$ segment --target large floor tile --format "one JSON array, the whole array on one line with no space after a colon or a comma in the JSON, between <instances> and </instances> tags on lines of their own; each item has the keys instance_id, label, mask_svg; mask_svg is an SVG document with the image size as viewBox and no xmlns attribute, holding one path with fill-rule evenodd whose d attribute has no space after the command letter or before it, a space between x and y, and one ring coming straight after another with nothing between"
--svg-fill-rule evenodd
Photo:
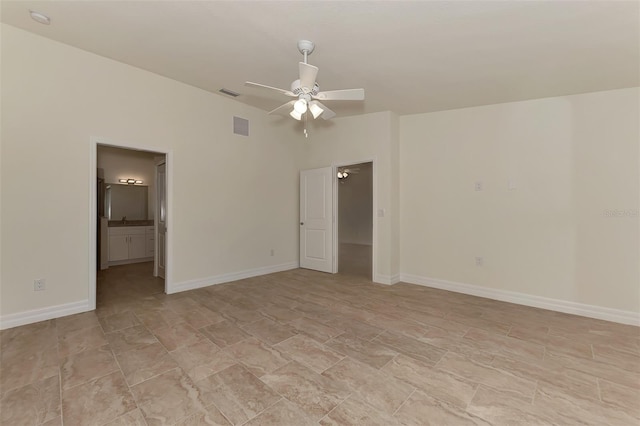
<instances>
[{"instance_id":1,"label":"large floor tile","mask_svg":"<svg viewBox=\"0 0 640 426\"><path fill-rule=\"evenodd\" d=\"M478 384L472 381L461 377L454 373L440 369L428 363L400 354L382 368L382 371L391 375L396 378L404 381L417 388L425 393L451 405L465 409L475 394Z\"/></svg>"},{"instance_id":2,"label":"large floor tile","mask_svg":"<svg viewBox=\"0 0 640 426\"><path fill-rule=\"evenodd\" d=\"M152 344L124 352L117 355L117 360L128 384L132 386L153 377L178 367L179 366L160 343L152 343Z\"/></svg>"},{"instance_id":3,"label":"large floor tile","mask_svg":"<svg viewBox=\"0 0 640 426\"><path fill-rule=\"evenodd\" d=\"M235 365L197 382L198 387L207 394L208 400L212 402L233 425L243 424L280 400L281 396L240 365Z\"/></svg>"},{"instance_id":4,"label":"large floor tile","mask_svg":"<svg viewBox=\"0 0 640 426\"><path fill-rule=\"evenodd\" d=\"M288 363L290 359L279 349L266 344L252 337L226 347L223 350L230 358L238 361L244 365L250 372L259 377L272 371Z\"/></svg>"},{"instance_id":5,"label":"large floor tile","mask_svg":"<svg viewBox=\"0 0 640 426\"><path fill-rule=\"evenodd\" d=\"M291 358L307 366L317 373L321 373L344 358L344 354L336 351L320 343L316 340L304 335L297 335L274 346L283 351Z\"/></svg>"},{"instance_id":6,"label":"large floor tile","mask_svg":"<svg viewBox=\"0 0 640 426\"><path fill-rule=\"evenodd\" d=\"M447 425L464 426L466 425L471 426L476 425L489 426L492 424L475 415L467 413L465 409L447 403L437 399L420 391L415 391L408 399L396 412L394 416L401 425L422 425L426 426L431 425L436 426Z\"/></svg>"},{"instance_id":7,"label":"large floor tile","mask_svg":"<svg viewBox=\"0 0 640 426\"><path fill-rule=\"evenodd\" d=\"M112 421L128 412L136 409L136 404L120 370L107 375L63 391L62 404L64 423L72 425L97 424L102 424Z\"/></svg>"},{"instance_id":8,"label":"large floor tile","mask_svg":"<svg viewBox=\"0 0 640 426\"><path fill-rule=\"evenodd\" d=\"M57 375L28 385L5 392L0 401L0 424L5 425L38 425L60 417L61 413L61 401L59 377Z\"/></svg>"},{"instance_id":9,"label":"large floor tile","mask_svg":"<svg viewBox=\"0 0 640 426\"><path fill-rule=\"evenodd\" d=\"M388 374L367 365L351 359L347 357L323 373L324 376L341 384L346 386L353 392L357 393L358 397L367 403L389 414L393 414L414 390L414 387Z\"/></svg>"},{"instance_id":10,"label":"large floor tile","mask_svg":"<svg viewBox=\"0 0 640 426\"><path fill-rule=\"evenodd\" d=\"M401 425L398 421L390 415L366 403L357 397L352 395L324 417L319 423L323 426L359 426L363 425L372 426L392 426Z\"/></svg>"},{"instance_id":11,"label":"large floor tile","mask_svg":"<svg viewBox=\"0 0 640 426\"><path fill-rule=\"evenodd\" d=\"M88 382L113 372L119 371L119 367L108 345L105 345L98 348L90 349L70 356L66 358L61 362L60 373L62 380L62 389L68 389L80 384Z\"/></svg>"},{"instance_id":12,"label":"large floor tile","mask_svg":"<svg viewBox=\"0 0 640 426\"><path fill-rule=\"evenodd\" d=\"M176 368L131 387L132 392L138 405L142 412L146 421L149 426L156 425L174 424L181 419L198 412L206 412L205 408L210 404L204 400L202 392L180 368Z\"/></svg>"},{"instance_id":13,"label":"large floor tile","mask_svg":"<svg viewBox=\"0 0 640 426\"><path fill-rule=\"evenodd\" d=\"M339 352L349 356L373 367L378 369L382 367L395 357L399 352L377 341L371 342L344 334L336 337L326 343L327 346Z\"/></svg>"},{"instance_id":14,"label":"large floor tile","mask_svg":"<svg viewBox=\"0 0 640 426\"><path fill-rule=\"evenodd\" d=\"M225 320L199 329L200 332L219 347L224 347L233 344L252 336L233 323L233 322Z\"/></svg>"},{"instance_id":15,"label":"large floor tile","mask_svg":"<svg viewBox=\"0 0 640 426\"><path fill-rule=\"evenodd\" d=\"M298 407L285 399L281 399L280 401L264 410L254 418L245 424L245 426L313 426L318 424L311 419Z\"/></svg>"},{"instance_id":16,"label":"large floor tile","mask_svg":"<svg viewBox=\"0 0 640 426\"><path fill-rule=\"evenodd\" d=\"M225 352L221 351L216 345L207 340L183 347L171 352L170 354L183 370L188 375L195 381L200 380L225 369L237 363L237 361Z\"/></svg>"},{"instance_id":17,"label":"large floor tile","mask_svg":"<svg viewBox=\"0 0 640 426\"><path fill-rule=\"evenodd\" d=\"M345 386L323 376L294 361L261 378L261 380L277 392L300 407L311 419L318 420L324 416L350 395L351 391Z\"/></svg>"}]
</instances>

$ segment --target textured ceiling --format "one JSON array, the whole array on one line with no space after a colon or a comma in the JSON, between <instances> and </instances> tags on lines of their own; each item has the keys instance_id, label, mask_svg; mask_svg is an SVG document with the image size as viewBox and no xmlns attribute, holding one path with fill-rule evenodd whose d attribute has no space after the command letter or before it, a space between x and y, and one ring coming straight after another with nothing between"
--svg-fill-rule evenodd
<instances>
[{"instance_id":1,"label":"textured ceiling","mask_svg":"<svg viewBox=\"0 0 640 426\"><path fill-rule=\"evenodd\" d=\"M269 110L289 99L243 86L246 80L287 89L297 76L297 64L302 58L295 45L300 38L316 42L316 49L308 61L319 67L318 81L322 90L364 87L366 94L365 102L326 102L341 116L388 110L408 114L636 86L640 85L640 2L508 1L436 1L422 2L385 1L290 2L206 1L4 1L1 6L1 19L4 23L216 93L223 87L241 93L238 101ZM28 9L39 11L51 17L51 26L40 25L29 18Z\"/></svg>"}]
</instances>

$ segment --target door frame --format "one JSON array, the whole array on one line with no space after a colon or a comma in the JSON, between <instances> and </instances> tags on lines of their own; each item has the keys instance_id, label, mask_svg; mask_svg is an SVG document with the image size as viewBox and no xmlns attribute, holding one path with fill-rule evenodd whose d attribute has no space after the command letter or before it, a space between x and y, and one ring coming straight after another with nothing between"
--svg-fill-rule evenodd
<instances>
[{"instance_id":1,"label":"door frame","mask_svg":"<svg viewBox=\"0 0 640 426\"><path fill-rule=\"evenodd\" d=\"M90 310L96 310L96 293L97 237L96 233L97 221L97 189L95 184L97 177L97 146L102 145L134 150L150 151L165 155L166 167L167 222L167 229L172 231L173 209L172 201L173 179L173 171L172 150L164 148L155 147L128 142L110 140L106 138L91 136L89 143L89 238L89 266L88 289L88 306ZM171 286L173 258L172 239L169 235L166 242L165 291Z\"/></svg>"},{"instance_id":2,"label":"door frame","mask_svg":"<svg viewBox=\"0 0 640 426\"><path fill-rule=\"evenodd\" d=\"M168 177L168 171L167 156L165 153L165 158L162 160L155 161L154 174L155 183L154 206L154 269L153 273L154 277L158 277L159 251L158 249L159 245L159 230L157 218L159 218L160 212L158 198L158 167L163 164L165 165L165 208L167 208L167 218L168 216L168 191L167 187ZM166 281L167 273L167 260L166 229L165 232L165 294L167 291ZM168 220L166 226L168 229Z\"/></svg>"},{"instance_id":3,"label":"door frame","mask_svg":"<svg viewBox=\"0 0 640 426\"><path fill-rule=\"evenodd\" d=\"M378 209L377 182L377 163L374 157L369 159L350 161L343 161L332 164L333 170L333 183L334 187L333 194L334 201L333 205L334 215L333 231L334 245L333 274L338 272L339 247L338 230L339 211L338 200L339 180L336 176L338 168L363 163L372 163L372 227L372 281L377 283L377 261L378 217L376 213Z\"/></svg>"}]
</instances>

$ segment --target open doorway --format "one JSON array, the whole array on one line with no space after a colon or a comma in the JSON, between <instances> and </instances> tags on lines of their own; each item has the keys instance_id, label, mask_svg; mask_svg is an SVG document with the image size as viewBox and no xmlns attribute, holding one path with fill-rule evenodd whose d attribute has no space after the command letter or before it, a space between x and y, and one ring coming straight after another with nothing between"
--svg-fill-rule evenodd
<instances>
[{"instance_id":1,"label":"open doorway","mask_svg":"<svg viewBox=\"0 0 640 426\"><path fill-rule=\"evenodd\" d=\"M372 279L373 261L373 162L365 162L337 167L337 198L338 224L337 237L338 257L338 273Z\"/></svg>"},{"instance_id":2,"label":"open doorway","mask_svg":"<svg viewBox=\"0 0 640 426\"><path fill-rule=\"evenodd\" d=\"M166 287L164 276L165 261L166 205L166 169L167 155L163 153L108 145L96 144L96 170L97 182L95 203L96 215L96 260L95 295L96 307L107 304L113 299L131 299L148 296L157 293L165 292ZM158 251L158 238L160 232L162 242Z\"/></svg>"}]
</instances>

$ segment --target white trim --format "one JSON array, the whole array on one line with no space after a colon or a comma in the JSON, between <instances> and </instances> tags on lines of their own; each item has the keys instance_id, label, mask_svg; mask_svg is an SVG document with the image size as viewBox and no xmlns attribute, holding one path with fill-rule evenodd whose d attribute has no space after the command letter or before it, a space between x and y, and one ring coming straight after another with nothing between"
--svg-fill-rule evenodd
<instances>
[{"instance_id":1,"label":"white trim","mask_svg":"<svg viewBox=\"0 0 640 426\"><path fill-rule=\"evenodd\" d=\"M609 308L550 298L505 290L488 288L479 286L408 274L401 274L400 278L402 282L414 284L481 297L528 306L577 315L625 324L640 325L640 313Z\"/></svg>"},{"instance_id":2,"label":"white trim","mask_svg":"<svg viewBox=\"0 0 640 426\"><path fill-rule=\"evenodd\" d=\"M258 276L295 269L299 267L299 262L290 262L283 264L268 266L242 271L228 273L204 278L185 281L173 284L172 286L167 288L167 294L171 294L200 288L229 282Z\"/></svg>"},{"instance_id":3,"label":"white trim","mask_svg":"<svg viewBox=\"0 0 640 426\"><path fill-rule=\"evenodd\" d=\"M95 308L91 308L89 299L83 301L75 302L38 309L30 310L17 313L5 315L0 318L0 330L38 322L93 310Z\"/></svg>"},{"instance_id":4,"label":"white trim","mask_svg":"<svg viewBox=\"0 0 640 426\"><path fill-rule=\"evenodd\" d=\"M392 285L397 283L400 282L401 278L400 274L388 275L380 274L376 274L373 280L375 283L388 285Z\"/></svg>"}]
</instances>

